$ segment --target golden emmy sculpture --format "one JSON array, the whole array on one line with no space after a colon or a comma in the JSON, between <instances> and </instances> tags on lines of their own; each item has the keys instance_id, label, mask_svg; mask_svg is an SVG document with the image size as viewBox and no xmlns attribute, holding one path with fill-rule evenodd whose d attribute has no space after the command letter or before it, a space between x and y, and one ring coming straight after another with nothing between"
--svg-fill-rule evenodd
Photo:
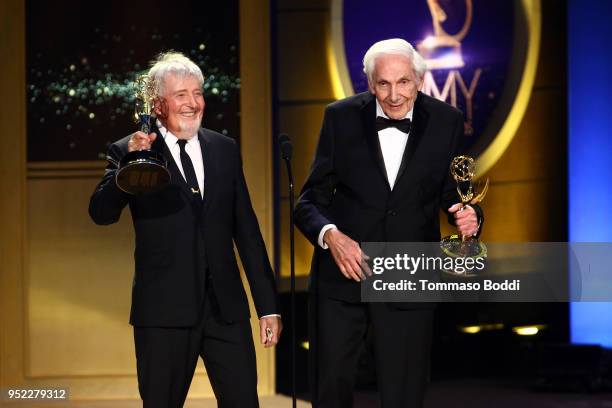
<instances>
[{"instance_id":1,"label":"golden emmy sculpture","mask_svg":"<svg viewBox=\"0 0 612 408\"><path fill-rule=\"evenodd\" d=\"M443 9L438 0L427 0L428 5L432 18L434 34L429 36L416 46L418 51L425 59L429 70L440 69L453 69L460 68L464 66L461 49L461 40L466 36L472 21L472 0L465 0L466 8L466 17L463 25L459 32L455 34L450 34L445 31L442 25L447 19L447 12Z\"/></svg>"},{"instance_id":2,"label":"golden emmy sculpture","mask_svg":"<svg viewBox=\"0 0 612 408\"><path fill-rule=\"evenodd\" d=\"M487 178L478 194L472 182L475 176L475 162L472 157L462 155L454 158L451 163L450 168L450 172L457 185L457 191L461 200L462 208L458 211L462 211L468 204L476 204L482 201L487 192L489 184L489 179ZM448 256L456 258L486 258L487 254L487 250L486 245L474 237L468 236L451 235L443 238L440 243L441 250ZM474 276L468 272L459 273L452 271L445 271L456 275Z\"/></svg>"},{"instance_id":3,"label":"golden emmy sculpture","mask_svg":"<svg viewBox=\"0 0 612 408\"><path fill-rule=\"evenodd\" d=\"M170 181L170 174L167 167L167 162L162 153L154 150L129 151L121 160L116 175L116 184L122 190L128 193L136 195L158 192L167 186ZM147 134L151 133L151 120L153 116L153 108L156 91L155 83L146 75L140 75L134 83L135 93L135 120L139 125L139 130Z\"/></svg>"}]
</instances>

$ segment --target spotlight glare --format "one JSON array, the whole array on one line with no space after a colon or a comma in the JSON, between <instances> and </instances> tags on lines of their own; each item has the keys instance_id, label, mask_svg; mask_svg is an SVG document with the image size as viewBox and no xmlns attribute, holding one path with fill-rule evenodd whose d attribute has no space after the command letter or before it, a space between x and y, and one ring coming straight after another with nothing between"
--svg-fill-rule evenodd
<instances>
[{"instance_id":1,"label":"spotlight glare","mask_svg":"<svg viewBox=\"0 0 612 408\"><path fill-rule=\"evenodd\" d=\"M541 325L535 325L533 326L519 326L515 327L512 329L515 334L522 336L530 336L537 335L540 331L541 330L545 328L545 326Z\"/></svg>"}]
</instances>

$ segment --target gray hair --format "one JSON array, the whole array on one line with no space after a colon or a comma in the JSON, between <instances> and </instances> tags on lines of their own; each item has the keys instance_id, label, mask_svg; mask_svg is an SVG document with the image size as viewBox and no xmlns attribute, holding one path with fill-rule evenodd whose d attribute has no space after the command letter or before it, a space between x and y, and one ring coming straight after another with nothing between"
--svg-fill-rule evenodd
<instances>
[{"instance_id":1,"label":"gray hair","mask_svg":"<svg viewBox=\"0 0 612 408\"><path fill-rule=\"evenodd\" d=\"M363 71L367 76L369 81L371 81L375 65L376 58L382 55L389 54L406 56L412 63L416 74L421 80L427 70L426 63L422 56L416 51L410 43L402 39L395 38L377 42L371 46L365 54L363 60Z\"/></svg>"},{"instance_id":2,"label":"gray hair","mask_svg":"<svg viewBox=\"0 0 612 408\"><path fill-rule=\"evenodd\" d=\"M202 86L204 82L204 77L199 67L187 57L181 53L172 51L170 51L159 54L157 58L152 62L148 74L149 78L153 80L155 85L155 96L163 96L164 92L164 79L167 74L173 74L180 78L183 78L189 76L194 76Z\"/></svg>"}]
</instances>

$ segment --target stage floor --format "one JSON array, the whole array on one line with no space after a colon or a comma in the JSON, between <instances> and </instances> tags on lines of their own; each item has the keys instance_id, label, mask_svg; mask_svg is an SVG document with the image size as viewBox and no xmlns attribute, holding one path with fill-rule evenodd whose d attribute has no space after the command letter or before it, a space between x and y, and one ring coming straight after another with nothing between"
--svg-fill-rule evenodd
<instances>
[{"instance_id":1,"label":"stage floor","mask_svg":"<svg viewBox=\"0 0 612 408\"><path fill-rule=\"evenodd\" d=\"M142 403L138 400L122 401L114 400L112 401L77 401L55 402L0 402L0 407L5 408L53 408L57 407L66 408L142 408ZM290 408L292 404L291 398L285 396L277 395L276 396L260 397L260 404L261 408ZM183 408L217 408L216 400L212 399L193 399L187 401ZM302 408L310 407L309 403L298 400L297 407Z\"/></svg>"},{"instance_id":2,"label":"stage floor","mask_svg":"<svg viewBox=\"0 0 612 408\"><path fill-rule=\"evenodd\" d=\"M531 391L523 384L499 380L475 379L458 380L433 382L430 387L426 399L425 408L528 408L612 408L612 393L603 393L540 392ZM51 408L55 407L68 408L138 408L142 406L140 400L121 401L78 401L56 402L20 402L0 403L1 408ZM355 395L355 401L354 408L380 408L377 392L372 391L357 391ZM260 407L265 408L291 408L291 398L283 395L260 397ZM217 407L215 399L196 399L187 401L184 408L213 408ZM310 407L310 403L298 400L297 407L301 408Z\"/></svg>"}]
</instances>

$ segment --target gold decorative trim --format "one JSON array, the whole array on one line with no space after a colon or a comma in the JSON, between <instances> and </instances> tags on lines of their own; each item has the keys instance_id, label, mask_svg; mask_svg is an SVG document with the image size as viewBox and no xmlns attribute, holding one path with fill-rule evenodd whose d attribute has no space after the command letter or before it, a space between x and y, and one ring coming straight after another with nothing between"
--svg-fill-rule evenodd
<instances>
[{"instance_id":1,"label":"gold decorative trim","mask_svg":"<svg viewBox=\"0 0 612 408\"><path fill-rule=\"evenodd\" d=\"M269 255L273 259L274 220L273 215L273 187L272 130L272 93L270 34L270 0L265 0L260 2L240 1L240 74L242 87L240 91L241 133L241 150L243 158L243 167L252 202ZM260 395L273 395L276 389L275 354L274 349L265 349L259 344L259 323L253 309L251 323L256 344L258 376L259 377L258 388ZM249 296L250 307L253 307L252 296ZM246 285L244 272L242 271L243 283ZM250 290L246 284L247 294Z\"/></svg>"},{"instance_id":2,"label":"gold decorative trim","mask_svg":"<svg viewBox=\"0 0 612 408\"><path fill-rule=\"evenodd\" d=\"M343 24L342 19L343 0L332 0L331 9L331 20L330 29L327 30L328 38L327 44L328 68L335 98L338 100L354 94L354 90L350 79L344 46Z\"/></svg>"},{"instance_id":3,"label":"gold decorative trim","mask_svg":"<svg viewBox=\"0 0 612 408\"><path fill-rule=\"evenodd\" d=\"M479 178L493 166L506 150L517 131L528 105L535 78L538 61L541 36L541 5L540 0L521 0L522 7L526 15L528 35L528 44L526 60L519 87L512 107L503 125L493 140L481 155L477 158L476 169ZM335 98L340 99L355 94L351 83L345 56L342 15L343 5L343 0L332 0L331 11L331 17L328 41L328 68Z\"/></svg>"},{"instance_id":4,"label":"gold decorative trim","mask_svg":"<svg viewBox=\"0 0 612 408\"><path fill-rule=\"evenodd\" d=\"M106 166L106 161L102 160L93 160L91 161L72 161L50 162L30 162L27 166L28 171L27 176L28 180L68 178L94 178L99 179L102 175Z\"/></svg>"},{"instance_id":5,"label":"gold decorative trim","mask_svg":"<svg viewBox=\"0 0 612 408\"><path fill-rule=\"evenodd\" d=\"M106 166L106 161L100 160L95 161L75 161L41 162L29 162L27 165L27 179L49 179L82 178L94 178L99 179L102 175Z\"/></svg>"},{"instance_id":6,"label":"gold decorative trim","mask_svg":"<svg viewBox=\"0 0 612 408\"><path fill-rule=\"evenodd\" d=\"M51 161L29 162L27 163L27 167L28 171L60 170L73 170L78 169L97 170L104 169L107 163L105 160L92 160L90 161Z\"/></svg>"},{"instance_id":7,"label":"gold decorative trim","mask_svg":"<svg viewBox=\"0 0 612 408\"><path fill-rule=\"evenodd\" d=\"M0 388L23 385L24 369L24 349L23 342L25 333L24 318L27 308L25 301L24 272L27 268L25 256L27 252L27 231L26 208L27 198L26 175L26 108L25 27L25 0L7 0L0 2L0 53L4 56L0 63L2 74L0 78L0 99L2 103L0 110L0 132L5 136L0 154L0 193L3 199L0 205L0 219L2 226L0 233Z\"/></svg>"}]
</instances>

